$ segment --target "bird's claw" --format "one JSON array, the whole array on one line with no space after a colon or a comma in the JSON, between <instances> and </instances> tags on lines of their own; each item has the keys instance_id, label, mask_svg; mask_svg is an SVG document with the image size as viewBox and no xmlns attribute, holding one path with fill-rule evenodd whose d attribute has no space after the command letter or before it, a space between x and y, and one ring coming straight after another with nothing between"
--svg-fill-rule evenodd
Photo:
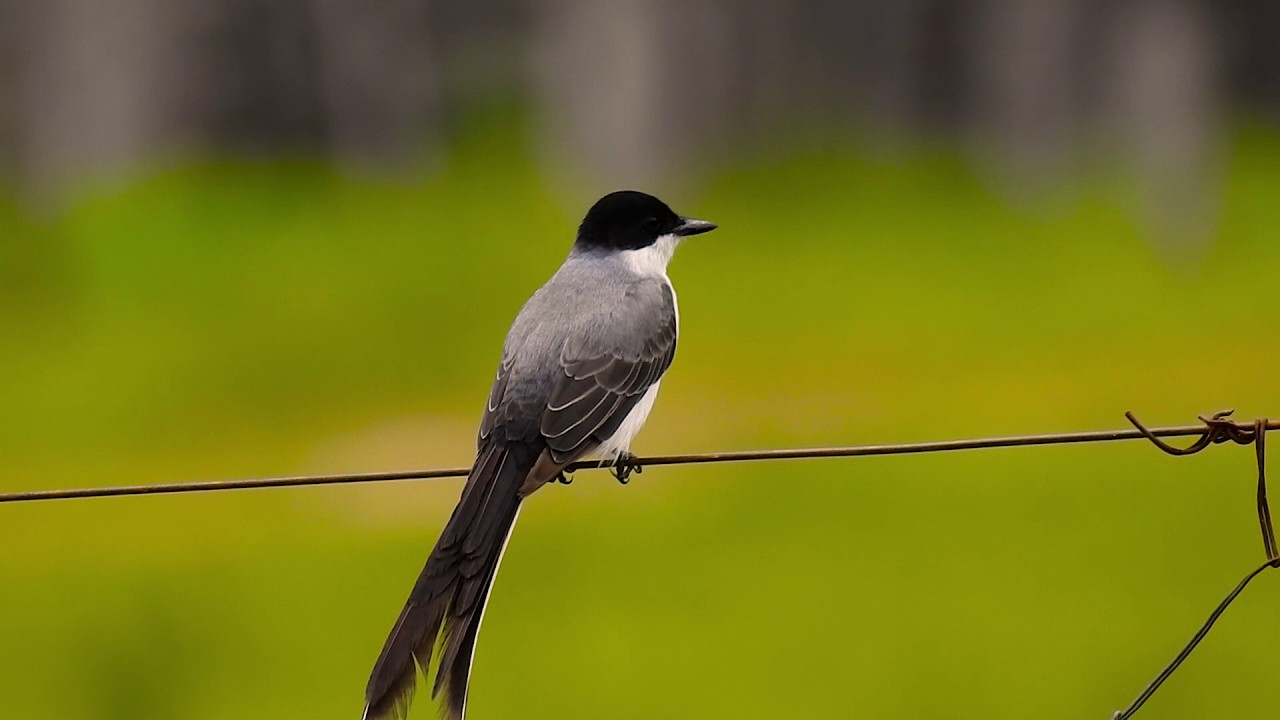
<instances>
[{"instance_id":1,"label":"bird's claw","mask_svg":"<svg viewBox=\"0 0 1280 720\"><path fill-rule=\"evenodd\" d=\"M630 477L633 473L640 474L643 472L643 466L636 464L636 456L629 452L624 452L619 454L610 471L618 482L625 485L629 483Z\"/></svg>"},{"instance_id":2,"label":"bird's claw","mask_svg":"<svg viewBox=\"0 0 1280 720\"><path fill-rule=\"evenodd\" d=\"M562 471L552 479L552 483L558 483L564 485L570 485L573 481L572 474Z\"/></svg>"}]
</instances>

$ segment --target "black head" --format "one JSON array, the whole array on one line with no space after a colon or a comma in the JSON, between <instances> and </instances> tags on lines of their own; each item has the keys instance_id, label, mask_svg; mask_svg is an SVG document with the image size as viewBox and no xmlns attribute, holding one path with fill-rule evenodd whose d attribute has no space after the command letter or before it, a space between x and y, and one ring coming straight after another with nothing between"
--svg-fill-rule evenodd
<instances>
[{"instance_id":1,"label":"black head","mask_svg":"<svg viewBox=\"0 0 1280 720\"><path fill-rule=\"evenodd\" d=\"M576 246L587 249L634 250L650 246L660 237L667 235L686 236L707 232L716 228L713 223L681 217L656 197L636 191L617 191L604 196L593 205L586 215L578 230Z\"/></svg>"}]
</instances>

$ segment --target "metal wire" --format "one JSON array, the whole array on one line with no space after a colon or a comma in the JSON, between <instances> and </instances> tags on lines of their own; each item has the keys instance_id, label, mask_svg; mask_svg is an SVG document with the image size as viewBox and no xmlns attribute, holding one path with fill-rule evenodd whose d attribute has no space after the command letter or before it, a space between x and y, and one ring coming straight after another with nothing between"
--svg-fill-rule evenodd
<instances>
[{"instance_id":1,"label":"metal wire","mask_svg":"<svg viewBox=\"0 0 1280 720\"><path fill-rule=\"evenodd\" d=\"M1197 453L1212 445L1230 442L1255 445L1258 469L1257 508L1267 561L1244 577L1219 605L1178 654L1124 711L1115 712L1112 720L1128 720L1168 680L1208 634L1218 619L1254 578L1267 568L1280 567L1280 558L1267 499L1265 469L1265 436L1268 431L1280 430L1280 422L1259 418L1248 424L1230 419L1230 409L1208 417L1200 416L1200 424L1148 429L1131 413L1125 413L1133 428L1127 429L895 444L798 449L761 450L627 458L624 467L627 472L649 466L743 461L915 454L987 448L1070 444L1145 439L1169 455L1184 456ZM415 479L458 477L468 475L469 467L370 473L266 478L14 492L0 494L0 504L42 500L181 493L203 491L363 483ZM568 472L604 466L601 462L579 461L564 469ZM1169 437L1196 437L1190 445L1179 448L1162 440Z\"/></svg>"},{"instance_id":2,"label":"metal wire","mask_svg":"<svg viewBox=\"0 0 1280 720\"><path fill-rule=\"evenodd\" d=\"M1229 427L1244 433L1255 431L1254 424L1226 420L1223 413L1215 417L1216 426L1203 418L1202 424L1147 429L1140 426L1125 429L924 442L835 447L737 451L645 457L636 457L628 463L633 467L812 458L830 458L928 453L989 448L1089 443L1157 438L1201 436L1196 445L1222 441L1216 438ZM336 485L467 476L470 468L453 468L328 475L317 475L182 482L158 484L23 491L0 493L0 503L30 502L34 501L164 494L260 488ZM567 472L602 467L598 461L579 461L566 468ZM1269 421L1263 427L1264 431L1280 430L1280 421Z\"/></svg>"},{"instance_id":3,"label":"metal wire","mask_svg":"<svg viewBox=\"0 0 1280 720\"><path fill-rule=\"evenodd\" d=\"M1270 559L1246 575L1237 585L1218 605L1191 639L1178 654L1124 711L1117 711L1112 716L1112 720L1127 720L1137 712L1173 674L1190 655L1211 630L1219 618L1255 577L1268 568L1280 567L1280 561Z\"/></svg>"},{"instance_id":4,"label":"metal wire","mask_svg":"<svg viewBox=\"0 0 1280 720\"><path fill-rule=\"evenodd\" d=\"M1257 509L1267 561L1246 575L1219 604L1205 622L1175 657L1125 710L1114 713L1111 720L1128 720L1142 707L1177 670L1205 638L1221 616L1254 578L1266 569L1280 567L1280 559L1267 496L1265 443L1266 433L1271 424L1266 418L1256 418L1248 428L1230 419L1231 410L1226 410L1209 417L1199 416L1204 428L1202 436L1186 448L1179 448L1166 443L1144 427L1130 411L1125 417L1153 444L1162 451L1173 456L1185 456L1195 454L1214 444L1232 442L1242 445L1254 444L1257 467Z\"/></svg>"}]
</instances>

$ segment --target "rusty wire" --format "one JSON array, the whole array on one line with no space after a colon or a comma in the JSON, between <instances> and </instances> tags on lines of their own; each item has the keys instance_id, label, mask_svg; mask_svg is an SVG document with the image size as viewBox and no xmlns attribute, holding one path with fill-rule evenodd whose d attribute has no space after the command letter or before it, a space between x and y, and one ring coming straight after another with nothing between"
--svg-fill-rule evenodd
<instances>
[{"instance_id":1,"label":"rusty wire","mask_svg":"<svg viewBox=\"0 0 1280 720\"><path fill-rule=\"evenodd\" d=\"M1112 720L1129 720L1194 651L1224 612L1258 574L1270 567L1280 567L1280 560L1267 497L1265 473L1265 438L1268 431L1280 430L1280 422L1259 418L1249 424L1231 420L1229 410L1198 418L1201 424L1147 429L1131 412L1126 414L1134 429L1047 434L894 444L818 448L740 451L630 458L628 465L635 469L650 466L768 460L914 454L988 448L1072 444L1145 439L1172 456L1184 456L1198 453L1211 445L1229 442L1255 446L1258 471L1257 488L1257 509L1267 561L1246 575L1215 609L1178 654L1125 710L1113 713ZM0 493L0 504L61 499L182 493L202 491L365 483L399 480L461 477L468 474L469 467L334 475L320 475L191 482ZM567 467L566 472L602 467L598 461L579 461ZM1196 437L1190 445L1178 448L1162 439L1170 437Z\"/></svg>"},{"instance_id":2,"label":"rusty wire","mask_svg":"<svg viewBox=\"0 0 1280 720\"><path fill-rule=\"evenodd\" d=\"M644 457L636 457L628 463L633 467L751 461L913 454L988 448L1072 444L1172 437L1201 436L1192 446L1222 442L1208 434L1228 432L1224 429L1207 430L1205 424L1146 429L1142 428L908 443L816 448L736 451ZM469 467L344 474L277 477L183 482L156 484L23 491L0 493L0 503L12 503L51 500L183 493L205 491L346 484L422 479L434 479L467 476ZM597 461L579 461L566 468L567 472L602 467ZM1222 419L1219 427L1232 426L1237 432L1252 432L1255 426ZM1280 420L1265 423L1263 431L1280 430Z\"/></svg>"},{"instance_id":3,"label":"rusty wire","mask_svg":"<svg viewBox=\"0 0 1280 720\"><path fill-rule=\"evenodd\" d=\"M1257 509L1266 557L1265 562L1247 574L1218 605L1190 640L1174 658L1124 711L1116 711L1111 720L1127 720L1134 715L1190 655L1207 635L1219 618L1255 577L1268 568L1280 567L1280 560L1267 497L1265 469L1265 437L1272 424L1265 418L1258 418L1248 427L1230 419L1231 410L1225 410L1207 418L1199 417L1204 426L1201 437L1185 448L1175 447L1160 439L1155 432L1144 427L1130 411L1125 417L1149 440L1162 451L1174 456L1186 456L1200 452L1212 444L1231 442L1243 445L1254 444L1258 472L1257 483Z\"/></svg>"}]
</instances>

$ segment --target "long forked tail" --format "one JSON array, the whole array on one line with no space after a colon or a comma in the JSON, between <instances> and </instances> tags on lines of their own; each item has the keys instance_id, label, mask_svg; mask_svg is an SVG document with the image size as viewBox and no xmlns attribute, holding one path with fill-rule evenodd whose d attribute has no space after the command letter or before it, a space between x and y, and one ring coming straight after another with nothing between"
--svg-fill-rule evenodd
<instances>
[{"instance_id":1,"label":"long forked tail","mask_svg":"<svg viewBox=\"0 0 1280 720\"><path fill-rule=\"evenodd\" d=\"M533 464L533 450L521 445L494 445L482 448L471 471L458 504L418 578L376 662L366 688L363 720L387 720L405 717L415 689L417 666L426 675L438 638L443 646L432 691L433 698L443 689L447 716L452 720L464 719L471 663L485 605L520 506L519 489Z\"/></svg>"}]
</instances>

